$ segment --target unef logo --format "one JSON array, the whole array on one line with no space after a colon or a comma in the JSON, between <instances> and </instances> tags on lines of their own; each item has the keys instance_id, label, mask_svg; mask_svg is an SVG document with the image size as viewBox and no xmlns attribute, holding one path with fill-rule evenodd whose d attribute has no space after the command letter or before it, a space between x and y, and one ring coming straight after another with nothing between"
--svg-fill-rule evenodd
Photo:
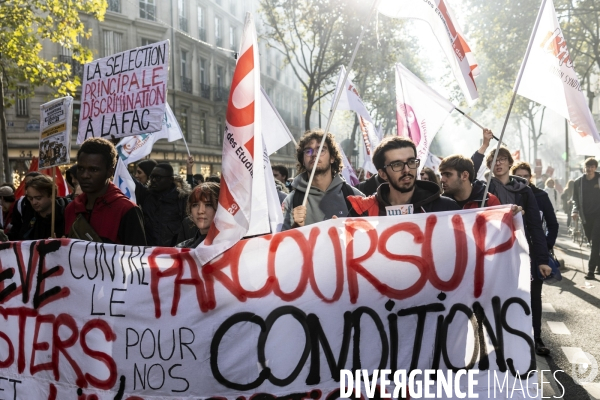
<instances>
[{"instance_id":1,"label":"unef logo","mask_svg":"<svg viewBox=\"0 0 600 400\"><path fill-rule=\"evenodd\" d=\"M416 146L418 146L421 140L421 133L419 125L418 120L413 109L410 105L404 103L397 106L397 116L398 132L408 136L408 137L412 139Z\"/></svg>"},{"instance_id":2,"label":"unef logo","mask_svg":"<svg viewBox=\"0 0 600 400\"><path fill-rule=\"evenodd\" d=\"M561 66L565 63L568 68L573 68L573 62L571 61L569 51L567 45L560 28L558 28L553 32L548 32L545 38L541 42L540 46L545 52L553 54L559 61L559 65Z\"/></svg>"}]
</instances>

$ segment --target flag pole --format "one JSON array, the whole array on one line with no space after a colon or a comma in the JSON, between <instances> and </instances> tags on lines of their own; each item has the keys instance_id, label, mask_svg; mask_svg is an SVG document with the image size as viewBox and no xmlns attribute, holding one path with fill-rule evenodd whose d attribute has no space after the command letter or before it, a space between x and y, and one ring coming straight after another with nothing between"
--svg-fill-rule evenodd
<instances>
[{"instance_id":1,"label":"flag pole","mask_svg":"<svg viewBox=\"0 0 600 400\"><path fill-rule=\"evenodd\" d=\"M191 157L190 151L186 140L185 137L185 136L182 132L182 138L186 148L188 156L188 158Z\"/></svg>"},{"instance_id":2,"label":"flag pole","mask_svg":"<svg viewBox=\"0 0 600 400\"><path fill-rule=\"evenodd\" d=\"M55 237L55 214L56 192L56 167L52 167L52 179L53 183L52 187L51 206L51 232L50 237L53 238Z\"/></svg>"},{"instance_id":3,"label":"flag pole","mask_svg":"<svg viewBox=\"0 0 600 400\"><path fill-rule=\"evenodd\" d=\"M307 185L307 189L305 193L302 205L306 206L310 189L322 151L323 146L326 140L326 136L330 128L342 91L340 90L335 96L332 109L329 115L325 130L323 139L321 141L311 173ZM364 35L365 28L369 23L373 15L377 11L377 7L380 0L374 0L373 5L369 14L361 28L361 31L358 40L356 44L343 80L343 85L345 86L347 80L361 42Z\"/></svg>"},{"instance_id":4,"label":"flag pole","mask_svg":"<svg viewBox=\"0 0 600 400\"><path fill-rule=\"evenodd\" d=\"M535 22L530 38L525 55L521 64L513 90L513 94L503 126L494 155L491 165L490 172L487 181L487 183L482 200L481 207L484 207L490 184L493 173L493 169L496 163L499 149L500 149L507 125L516 97L517 93L524 70L526 64L528 59L539 24L543 13L546 2L546 0L543 0Z\"/></svg>"},{"instance_id":5,"label":"flag pole","mask_svg":"<svg viewBox=\"0 0 600 400\"><path fill-rule=\"evenodd\" d=\"M455 110L461 114L477 126L482 129L485 130L486 128L477 122L471 117L467 114L458 108L456 107L455 106ZM492 135L492 136L495 140L500 141L495 135ZM507 144L503 143L501 143L505 145Z\"/></svg>"}]
</instances>

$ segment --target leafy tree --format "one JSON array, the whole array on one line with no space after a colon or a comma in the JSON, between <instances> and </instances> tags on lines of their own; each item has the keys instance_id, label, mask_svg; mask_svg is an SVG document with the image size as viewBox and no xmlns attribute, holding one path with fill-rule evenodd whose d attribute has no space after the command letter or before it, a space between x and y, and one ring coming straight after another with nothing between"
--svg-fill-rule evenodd
<instances>
[{"instance_id":1,"label":"leafy tree","mask_svg":"<svg viewBox=\"0 0 600 400\"><path fill-rule=\"evenodd\" d=\"M309 130L312 110L319 100L331 94L334 90L340 67L348 64L357 41L366 15L370 12L371 2L356 0L261 0L261 8L267 27L266 36L279 44L275 49L282 52L286 61L290 66L303 87L306 101L304 128ZM382 122L385 131L391 131L395 122L394 64L400 60L400 54L406 66L413 67L418 64L417 52L413 51L410 36L402 32L402 21L380 16L377 25L375 16L365 28L365 33L353 67L354 76L353 80L376 121Z\"/></svg>"},{"instance_id":2,"label":"leafy tree","mask_svg":"<svg viewBox=\"0 0 600 400\"><path fill-rule=\"evenodd\" d=\"M4 180L11 183L12 179L8 157L7 130L4 109L11 106L16 98L17 87L25 89L25 96L32 96L34 88L45 85L51 88L55 96L73 95L81 82L81 78L73 75L72 66L69 62L62 62L54 58L46 59L40 55L44 44L55 43L71 50L73 60L82 64L93 60L91 51L78 42L80 38L89 38L92 31L86 29L81 19L81 14L88 14L102 21L107 5L106 0L84 0L80 1L62 0L0 0L0 74L0 134L2 138L2 149Z\"/></svg>"}]
</instances>

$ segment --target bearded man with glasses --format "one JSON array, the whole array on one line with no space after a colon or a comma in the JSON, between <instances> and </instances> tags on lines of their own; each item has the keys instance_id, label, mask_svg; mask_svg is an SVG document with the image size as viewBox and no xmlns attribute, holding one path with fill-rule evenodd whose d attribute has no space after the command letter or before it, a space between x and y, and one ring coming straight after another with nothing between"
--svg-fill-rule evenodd
<instances>
[{"instance_id":1,"label":"bearded man with glasses","mask_svg":"<svg viewBox=\"0 0 600 400\"><path fill-rule=\"evenodd\" d=\"M364 198L355 196L348 198L353 208L348 216L379 216L459 210L460 208L454 200L441 196L441 188L434 182L418 180L416 178L420 160L416 158L416 147L413 141L404 137L388 137L379 144L373 154L373 162L378 171L379 176L387 181L379 186L375 195Z\"/></svg>"}]
</instances>

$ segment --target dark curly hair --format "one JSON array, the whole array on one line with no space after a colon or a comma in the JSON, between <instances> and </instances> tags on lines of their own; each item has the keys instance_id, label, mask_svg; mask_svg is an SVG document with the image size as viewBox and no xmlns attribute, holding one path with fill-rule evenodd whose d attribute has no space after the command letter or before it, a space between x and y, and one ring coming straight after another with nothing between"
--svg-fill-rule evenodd
<instances>
[{"instance_id":1,"label":"dark curly hair","mask_svg":"<svg viewBox=\"0 0 600 400\"><path fill-rule=\"evenodd\" d=\"M321 142L324 135L323 130L311 130L306 132L302 137L298 143L296 151L297 153L297 167L298 173L302 173L306 171L304 164L304 147L313 140L315 140L319 143ZM325 137L325 142L328 147L330 156L333 161L331 168L333 175L340 174L343 165L341 153L335 140L335 137L330 132Z\"/></svg>"},{"instance_id":2,"label":"dark curly hair","mask_svg":"<svg viewBox=\"0 0 600 400\"><path fill-rule=\"evenodd\" d=\"M117 161L117 152L114 145L110 141L100 138L89 138L83 142L80 148L77 153L77 159L81 153L90 154L98 154L102 155L104 159L109 170L113 169L116 165Z\"/></svg>"}]
</instances>

